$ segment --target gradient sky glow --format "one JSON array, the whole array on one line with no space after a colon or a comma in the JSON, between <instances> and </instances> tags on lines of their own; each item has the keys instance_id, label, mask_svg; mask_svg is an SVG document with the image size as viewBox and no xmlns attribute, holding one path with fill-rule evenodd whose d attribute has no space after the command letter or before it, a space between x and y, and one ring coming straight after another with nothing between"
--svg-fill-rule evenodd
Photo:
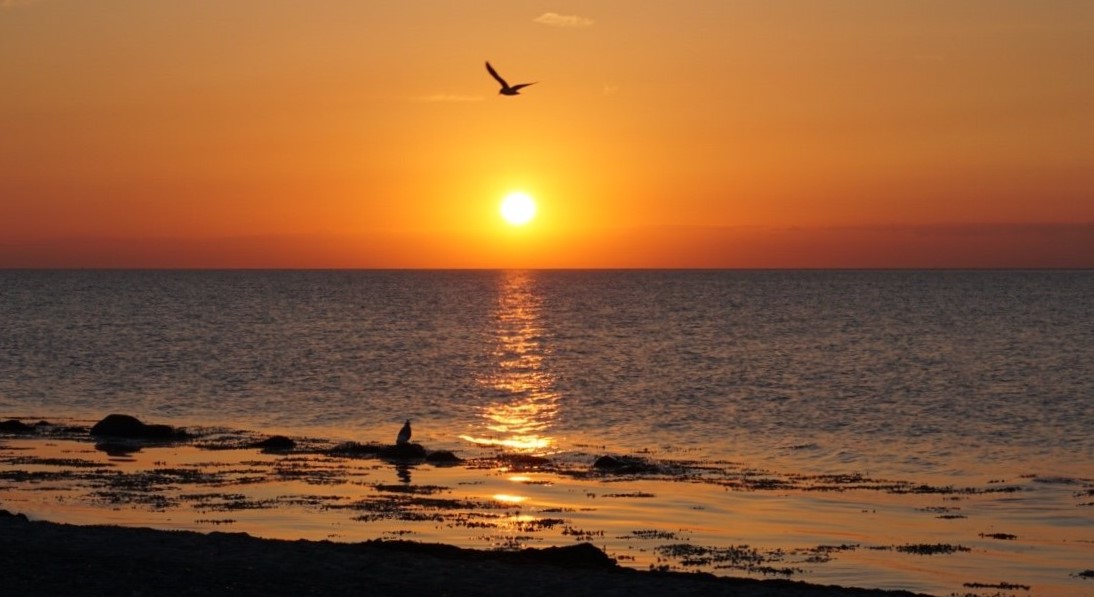
<instances>
[{"instance_id":1,"label":"gradient sky glow","mask_svg":"<svg viewBox=\"0 0 1094 597\"><path fill-rule=\"evenodd\" d=\"M1087 0L697 0L683 2L478 0L418 0L405 2L222 0L0 0L0 267L1094 267L1094 2ZM518 189L536 197L540 212L526 227L510 227L497 216L501 198ZM539 81L516 97L501 97L482 64L487 58L511 83Z\"/></svg>"}]
</instances>

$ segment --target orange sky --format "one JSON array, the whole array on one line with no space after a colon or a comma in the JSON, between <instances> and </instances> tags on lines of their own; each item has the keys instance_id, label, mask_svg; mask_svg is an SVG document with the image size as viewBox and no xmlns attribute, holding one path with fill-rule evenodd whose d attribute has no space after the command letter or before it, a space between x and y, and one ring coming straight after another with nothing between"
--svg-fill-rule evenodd
<instances>
[{"instance_id":1,"label":"orange sky","mask_svg":"<svg viewBox=\"0 0 1094 597\"><path fill-rule=\"evenodd\" d=\"M0 267L1094 267L1094 3L1087 0L914 0L698 0L679 3L618 0L548 3L516 0L379 2L297 1L0 0ZM497 203L512 190L525 190L538 200L539 216L524 228L510 228L497 216ZM482 65L487 58L513 83L539 81L517 97L501 97Z\"/></svg>"}]
</instances>

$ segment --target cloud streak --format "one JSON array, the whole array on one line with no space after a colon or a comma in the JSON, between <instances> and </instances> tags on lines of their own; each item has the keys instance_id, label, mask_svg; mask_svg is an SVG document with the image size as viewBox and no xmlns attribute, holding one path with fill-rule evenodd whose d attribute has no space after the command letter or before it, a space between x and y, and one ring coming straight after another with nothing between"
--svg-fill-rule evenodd
<instances>
[{"instance_id":1,"label":"cloud streak","mask_svg":"<svg viewBox=\"0 0 1094 597\"><path fill-rule=\"evenodd\" d=\"M534 22L548 26L567 28L586 28L591 26L596 22L592 19L575 15L563 15L553 12L547 12L535 18Z\"/></svg>"}]
</instances>

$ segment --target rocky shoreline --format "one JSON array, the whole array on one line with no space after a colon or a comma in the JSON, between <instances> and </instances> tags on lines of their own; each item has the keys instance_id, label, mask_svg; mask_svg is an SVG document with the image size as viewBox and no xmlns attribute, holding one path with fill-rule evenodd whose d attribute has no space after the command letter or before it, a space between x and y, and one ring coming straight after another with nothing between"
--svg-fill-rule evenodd
<instances>
[{"instance_id":1,"label":"rocky shoreline","mask_svg":"<svg viewBox=\"0 0 1094 597\"><path fill-rule=\"evenodd\" d=\"M992 556L995 542L1017 542L1017 533L984 532L961 543L938 522L935 531L879 540L862 527L858 517L875 517L857 504L874 496L897 496L906 512L930 521L966 521L974 499L1050 489L1069 492L1068 503L1087 505L1091 482L1030 476L1013 483L999 481L956 487L852 474L803 474L758 470L739 463L586 452L559 458L491 450L464 456L407 442L391 444L274 435L226 428L185 428L145 423L132 416L112 414L97 422L0 419L0 595L358 595L557 595L910 595L899 588L973 597L993 589L1028 591L1035 583L982 570L948 583L879 576L856 555L894 554L885 563L901 559ZM795 512L809 514L815 499L854 493L846 523L867 539L850 543L839 536L783 547L741 541L694 539L684 527L726 523L718 515L723 491L736 503L732 520L745 516L751 503L771 503L770 494L805 496ZM656 496L677 491L685 482L695 501L685 518L635 518ZM789 579L825 566L843 565L842 575L815 575L811 583ZM1060 570L1073 589L1092 573ZM889 588L876 590L816 584L825 582Z\"/></svg>"},{"instance_id":2,"label":"rocky shoreline","mask_svg":"<svg viewBox=\"0 0 1094 597\"><path fill-rule=\"evenodd\" d=\"M758 580L717 577L709 574L638 571L620 566L591 544L508 552L465 549L452 546L401 541L369 541L361 543L338 543L326 541L286 541L255 538L242 533L204 533L104 526L76 526L29 520L23 515L0 511L0 593L8 595L70 596L219 595L266 597L280 595L506 595L675 596L711 595L772 597L883 596L914 595L907 592L822 586L786 580Z\"/></svg>"}]
</instances>

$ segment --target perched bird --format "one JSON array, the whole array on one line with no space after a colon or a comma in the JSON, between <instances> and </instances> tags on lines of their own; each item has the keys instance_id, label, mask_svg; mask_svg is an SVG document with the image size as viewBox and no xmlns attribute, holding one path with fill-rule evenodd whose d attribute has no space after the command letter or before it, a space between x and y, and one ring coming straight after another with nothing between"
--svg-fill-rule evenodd
<instances>
[{"instance_id":1,"label":"perched bird","mask_svg":"<svg viewBox=\"0 0 1094 597\"><path fill-rule=\"evenodd\" d=\"M535 82L519 84L511 86L498 74L488 61L486 63L486 68L489 73L501 86L499 94L511 96L518 95L520 89L535 84Z\"/></svg>"},{"instance_id":2,"label":"perched bird","mask_svg":"<svg viewBox=\"0 0 1094 597\"><path fill-rule=\"evenodd\" d=\"M410 421L408 418L398 434L397 439L397 444L402 445L409 443L412 434Z\"/></svg>"}]
</instances>

